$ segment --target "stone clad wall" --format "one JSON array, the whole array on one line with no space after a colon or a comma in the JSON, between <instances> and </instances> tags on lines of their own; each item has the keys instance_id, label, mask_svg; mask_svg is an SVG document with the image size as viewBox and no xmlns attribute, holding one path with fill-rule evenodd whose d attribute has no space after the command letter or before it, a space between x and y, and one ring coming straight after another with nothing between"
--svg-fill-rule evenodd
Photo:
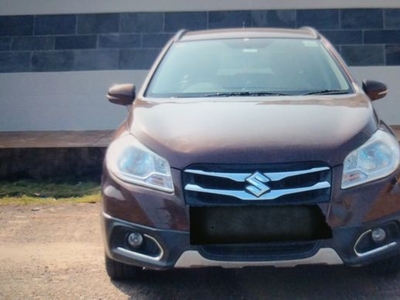
<instances>
[{"instance_id":1,"label":"stone clad wall","mask_svg":"<svg viewBox=\"0 0 400 300\"><path fill-rule=\"evenodd\" d=\"M0 73L29 72L51 72L109 70L148 70L166 41L178 30L183 28L192 30L231 27L275 27L298 28L304 26L314 26L335 45L349 66L400 66L400 9L371 8L373 9L315 9L216 11L121 13L46 15L0 16Z\"/></svg>"}]
</instances>

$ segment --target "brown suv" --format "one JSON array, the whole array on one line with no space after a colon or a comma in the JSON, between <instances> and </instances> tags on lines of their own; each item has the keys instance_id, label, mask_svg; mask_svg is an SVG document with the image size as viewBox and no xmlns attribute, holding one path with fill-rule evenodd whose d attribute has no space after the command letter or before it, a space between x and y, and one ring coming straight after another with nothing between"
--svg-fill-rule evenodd
<instances>
[{"instance_id":1,"label":"brown suv","mask_svg":"<svg viewBox=\"0 0 400 300\"><path fill-rule=\"evenodd\" d=\"M297 30L275 29L242 29L178 32L163 49L137 95L133 84L117 85L109 90L108 98L111 102L129 106L129 116L116 132L105 158L102 188L103 194L102 221L108 274L112 279L131 278L144 268L159 269L202 267L293 266L304 264L342 264L356 266L374 264L374 268L388 273L400 270L400 148L391 129L379 119L370 102L385 97L387 90L384 84L374 81L365 81L359 86L351 76L334 47L322 36L310 27Z\"/></svg>"}]
</instances>

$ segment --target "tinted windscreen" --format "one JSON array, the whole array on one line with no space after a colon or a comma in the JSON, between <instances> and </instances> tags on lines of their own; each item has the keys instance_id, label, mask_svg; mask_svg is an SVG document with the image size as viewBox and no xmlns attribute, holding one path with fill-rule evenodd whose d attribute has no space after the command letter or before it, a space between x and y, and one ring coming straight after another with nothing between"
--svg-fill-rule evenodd
<instances>
[{"instance_id":1,"label":"tinted windscreen","mask_svg":"<svg viewBox=\"0 0 400 300\"><path fill-rule=\"evenodd\" d=\"M328 52L318 40L305 39L227 39L225 40L213 40L180 42L173 44L157 69L146 92L146 97L200 97L218 95L224 95L228 96L245 94L260 95L274 94L281 95L299 95L331 91L338 93L347 93L351 89L348 81L335 61Z\"/></svg>"}]
</instances>

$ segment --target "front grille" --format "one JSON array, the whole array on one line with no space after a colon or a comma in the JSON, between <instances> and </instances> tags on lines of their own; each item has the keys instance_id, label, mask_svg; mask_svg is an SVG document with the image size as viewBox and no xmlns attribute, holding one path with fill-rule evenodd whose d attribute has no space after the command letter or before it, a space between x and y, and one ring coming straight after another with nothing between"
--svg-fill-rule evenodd
<instances>
[{"instance_id":1,"label":"front grille","mask_svg":"<svg viewBox=\"0 0 400 300\"><path fill-rule=\"evenodd\" d=\"M265 201L282 204L303 204L329 201L331 189L331 169L325 165L317 163L301 163L297 164L248 166L203 165L193 165L186 169L183 174L183 180L186 202L190 205L205 205L242 204L246 201L254 201L256 202Z\"/></svg>"}]
</instances>

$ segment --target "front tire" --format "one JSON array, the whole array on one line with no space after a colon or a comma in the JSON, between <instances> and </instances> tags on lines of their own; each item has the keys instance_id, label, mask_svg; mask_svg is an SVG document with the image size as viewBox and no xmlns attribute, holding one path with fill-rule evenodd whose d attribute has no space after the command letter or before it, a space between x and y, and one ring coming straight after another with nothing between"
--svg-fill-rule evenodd
<instances>
[{"instance_id":1,"label":"front tire","mask_svg":"<svg viewBox=\"0 0 400 300\"><path fill-rule=\"evenodd\" d=\"M125 264L111 259L107 256L105 256L105 264L107 273L109 277L113 280L125 280L134 279L138 277L142 270L142 268Z\"/></svg>"}]
</instances>

